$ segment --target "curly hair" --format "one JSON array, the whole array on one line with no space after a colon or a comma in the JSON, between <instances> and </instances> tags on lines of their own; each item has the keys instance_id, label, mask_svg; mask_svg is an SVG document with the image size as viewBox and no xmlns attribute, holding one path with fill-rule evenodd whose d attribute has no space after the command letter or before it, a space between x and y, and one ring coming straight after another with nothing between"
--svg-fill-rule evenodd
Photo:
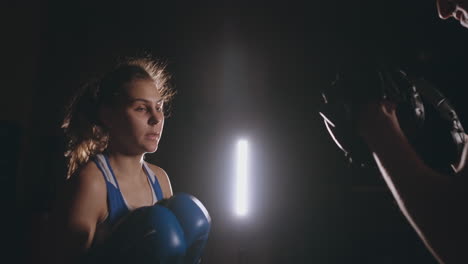
<instances>
[{"instance_id":1,"label":"curly hair","mask_svg":"<svg viewBox=\"0 0 468 264\"><path fill-rule=\"evenodd\" d=\"M127 58L116 65L114 69L109 72L99 79L90 81L81 87L73 97L67 109L62 125L67 141L67 148L65 155L68 160L68 164L67 179L71 177L75 172L93 156L104 151L107 147L109 140L109 135L107 130L99 120L99 111L102 106L109 106L116 103L115 97L121 93L125 84L135 80L150 80L154 82L165 104L170 102L175 94L175 92L169 84L170 77L165 69L165 65L153 59L147 58Z\"/></svg>"}]
</instances>

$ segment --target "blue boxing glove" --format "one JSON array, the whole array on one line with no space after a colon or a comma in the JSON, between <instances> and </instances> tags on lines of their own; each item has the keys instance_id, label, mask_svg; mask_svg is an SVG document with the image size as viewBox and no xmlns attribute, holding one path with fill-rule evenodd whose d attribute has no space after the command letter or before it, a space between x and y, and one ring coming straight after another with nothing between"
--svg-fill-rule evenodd
<instances>
[{"instance_id":1,"label":"blue boxing glove","mask_svg":"<svg viewBox=\"0 0 468 264\"><path fill-rule=\"evenodd\" d=\"M156 204L157 205L138 208L132 212L119 222L109 239L100 247L93 251L88 257L86 263L112 263L116 264L133 263L184 263L184 258L187 247L184 236L184 232L175 215L166 207Z\"/></svg>"},{"instance_id":2,"label":"blue boxing glove","mask_svg":"<svg viewBox=\"0 0 468 264\"><path fill-rule=\"evenodd\" d=\"M163 205L166 206L171 210L178 220L183 230L187 249L185 256L184 263L196 264L200 262L202 253L207 241L211 226L211 218L207 210L199 200L193 196L185 193L179 193L166 200Z\"/></svg>"}]
</instances>

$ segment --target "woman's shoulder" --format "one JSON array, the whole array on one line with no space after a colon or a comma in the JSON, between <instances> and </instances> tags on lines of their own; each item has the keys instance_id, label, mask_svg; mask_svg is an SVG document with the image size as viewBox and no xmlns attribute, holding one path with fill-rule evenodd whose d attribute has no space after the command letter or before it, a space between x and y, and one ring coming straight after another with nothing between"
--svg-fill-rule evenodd
<instances>
[{"instance_id":1,"label":"woman's shoulder","mask_svg":"<svg viewBox=\"0 0 468 264\"><path fill-rule=\"evenodd\" d=\"M151 170L156 174L162 174L166 176L167 176L167 174L165 170L158 166L154 164L147 162L146 163Z\"/></svg>"},{"instance_id":2,"label":"woman's shoulder","mask_svg":"<svg viewBox=\"0 0 468 264\"><path fill-rule=\"evenodd\" d=\"M68 212L70 218L73 218L77 225L86 224L87 226L100 221L104 218L107 212L106 201L107 194L105 181L101 175L99 170L94 162L90 161L81 166L65 183L64 188L60 191L61 196L58 202L58 212Z\"/></svg>"},{"instance_id":3,"label":"woman's shoulder","mask_svg":"<svg viewBox=\"0 0 468 264\"><path fill-rule=\"evenodd\" d=\"M156 176L163 192L163 198L167 198L171 197L173 193L169 177L165 170L158 166L147 162L146 163Z\"/></svg>"},{"instance_id":4,"label":"woman's shoulder","mask_svg":"<svg viewBox=\"0 0 468 264\"><path fill-rule=\"evenodd\" d=\"M89 161L80 168L78 170L74 175L72 175L69 181L72 186L79 189L84 189L90 192L97 193L101 193L106 188L104 179L101 174L102 174L100 170L97 166L94 161Z\"/></svg>"}]
</instances>

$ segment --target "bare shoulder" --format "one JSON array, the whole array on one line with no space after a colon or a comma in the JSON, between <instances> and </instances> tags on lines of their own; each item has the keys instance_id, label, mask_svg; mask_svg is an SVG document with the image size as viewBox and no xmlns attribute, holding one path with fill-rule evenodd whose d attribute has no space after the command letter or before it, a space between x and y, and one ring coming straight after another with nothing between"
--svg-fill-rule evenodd
<instances>
[{"instance_id":1,"label":"bare shoulder","mask_svg":"<svg viewBox=\"0 0 468 264\"><path fill-rule=\"evenodd\" d=\"M78 189L84 189L88 192L96 194L100 194L105 193L106 189L105 182L101 172L95 163L90 161L83 166L69 181L69 184Z\"/></svg>"},{"instance_id":2,"label":"bare shoulder","mask_svg":"<svg viewBox=\"0 0 468 264\"><path fill-rule=\"evenodd\" d=\"M89 162L80 168L78 172L71 176L60 190L59 198L49 221L48 227L55 235L50 237L52 250L51 257L64 258L67 260L75 259L92 245L97 224L107 215L107 194L105 181L96 165L92 162ZM57 263L66 263L69 261L61 261Z\"/></svg>"},{"instance_id":3,"label":"bare shoulder","mask_svg":"<svg viewBox=\"0 0 468 264\"><path fill-rule=\"evenodd\" d=\"M100 220L107 214L107 195L106 184L101 172L94 162L88 162L74 175L67 181L66 186L69 200L67 205L76 210L72 213L82 214L86 214L91 213Z\"/></svg>"},{"instance_id":4,"label":"bare shoulder","mask_svg":"<svg viewBox=\"0 0 468 264\"><path fill-rule=\"evenodd\" d=\"M161 187L163 194L164 199L165 198L170 198L173 194L171 184L168 175L165 170L160 167L153 164L147 162L147 163L149 167L155 174Z\"/></svg>"}]
</instances>

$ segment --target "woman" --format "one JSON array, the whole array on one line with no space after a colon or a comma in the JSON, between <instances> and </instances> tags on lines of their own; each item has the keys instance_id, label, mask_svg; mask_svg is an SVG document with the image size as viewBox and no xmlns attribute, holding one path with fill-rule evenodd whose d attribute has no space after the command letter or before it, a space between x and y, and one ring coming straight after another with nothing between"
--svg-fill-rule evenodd
<instances>
[{"instance_id":1,"label":"woman","mask_svg":"<svg viewBox=\"0 0 468 264\"><path fill-rule=\"evenodd\" d=\"M174 94L168 84L168 76L163 66L150 59L142 58L127 60L117 65L115 69L104 76L101 80L85 86L74 98L62 126L69 140L66 155L69 159L67 181L51 219L53 231L50 244L53 248L47 262L68 263L75 262L91 248L103 242L109 235L110 231L122 217L134 209L155 204L159 200L171 197L172 193L170 181L165 171L159 167L144 161L144 154L156 152L163 130L165 117L164 108Z\"/></svg>"}]
</instances>

